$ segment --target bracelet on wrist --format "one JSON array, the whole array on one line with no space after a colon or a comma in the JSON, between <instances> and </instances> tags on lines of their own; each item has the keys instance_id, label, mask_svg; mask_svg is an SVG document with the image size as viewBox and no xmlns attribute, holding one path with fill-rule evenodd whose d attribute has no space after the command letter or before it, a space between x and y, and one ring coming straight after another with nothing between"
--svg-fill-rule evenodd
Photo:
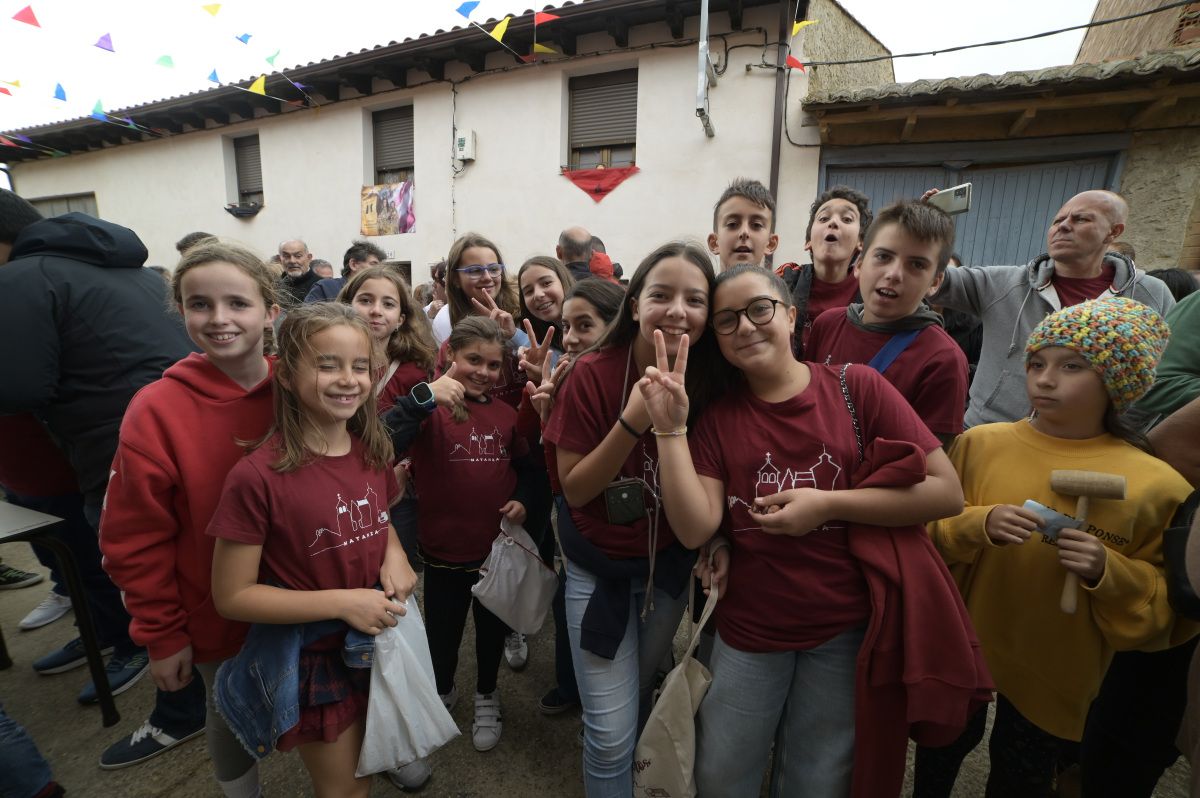
<instances>
[{"instance_id":1,"label":"bracelet on wrist","mask_svg":"<svg viewBox=\"0 0 1200 798\"><path fill-rule=\"evenodd\" d=\"M687 426L685 425L673 430L661 431L652 427L651 432L657 437L674 437L687 435Z\"/></svg>"},{"instance_id":2,"label":"bracelet on wrist","mask_svg":"<svg viewBox=\"0 0 1200 798\"><path fill-rule=\"evenodd\" d=\"M639 439L643 436L625 420L622 415L619 414L617 420L621 427L629 434L636 439Z\"/></svg>"}]
</instances>

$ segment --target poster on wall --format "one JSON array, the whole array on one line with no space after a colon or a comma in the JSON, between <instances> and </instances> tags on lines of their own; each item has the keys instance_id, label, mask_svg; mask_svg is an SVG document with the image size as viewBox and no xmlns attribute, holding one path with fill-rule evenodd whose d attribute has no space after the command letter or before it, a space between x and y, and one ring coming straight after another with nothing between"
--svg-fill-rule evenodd
<instances>
[{"instance_id":1,"label":"poster on wall","mask_svg":"<svg viewBox=\"0 0 1200 798\"><path fill-rule=\"evenodd\" d=\"M365 236L380 236L415 232L414 188L412 180L401 183L367 186L363 187L361 193L361 234Z\"/></svg>"}]
</instances>

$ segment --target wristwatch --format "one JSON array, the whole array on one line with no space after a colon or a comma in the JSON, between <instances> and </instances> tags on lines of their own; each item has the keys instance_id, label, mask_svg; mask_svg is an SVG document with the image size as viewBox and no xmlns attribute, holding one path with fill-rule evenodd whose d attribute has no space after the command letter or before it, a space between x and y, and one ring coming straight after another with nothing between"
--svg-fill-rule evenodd
<instances>
[{"instance_id":1,"label":"wristwatch","mask_svg":"<svg viewBox=\"0 0 1200 798\"><path fill-rule=\"evenodd\" d=\"M431 388L427 382L422 382L415 385L410 392L411 397L417 405L428 412L432 412L436 406L436 401Z\"/></svg>"}]
</instances>

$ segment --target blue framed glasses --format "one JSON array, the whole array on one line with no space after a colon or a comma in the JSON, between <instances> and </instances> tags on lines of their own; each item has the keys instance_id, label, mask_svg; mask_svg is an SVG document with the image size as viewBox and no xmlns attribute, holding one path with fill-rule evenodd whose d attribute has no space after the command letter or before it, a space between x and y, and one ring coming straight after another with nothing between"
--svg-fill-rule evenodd
<instances>
[{"instance_id":1,"label":"blue framed glasses","mask_svg":"<svg viewBox=\"0 0 1200 798\"><path fill-rule=\"evenodd\" d=\"M504 272L505 266L499 263L494 263L485 265L476 265L465 267L457 267L455 271L472 280L477 280L482 278L485 273L493 278L498 277Z\"/></svg>"}]
</instances>

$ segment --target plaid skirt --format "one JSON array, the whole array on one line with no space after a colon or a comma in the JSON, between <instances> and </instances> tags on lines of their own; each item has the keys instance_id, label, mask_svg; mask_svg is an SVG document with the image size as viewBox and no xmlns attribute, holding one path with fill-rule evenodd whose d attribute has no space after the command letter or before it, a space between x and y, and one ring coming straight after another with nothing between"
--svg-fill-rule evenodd
<instances>
[{"instance_id":1,"label":"plaid skirt","mask_svg":"<svg viewBox=\"0 0 1200 798\"><path fill-rule=\"evenodd\" d=\"M331 743L356 722L366 717L370 682L370 668L351 668L345 665L342 658L345 634L341 633L317 641L301 650L298 666L300 719L297 725L283 734L275 744L279 751L289 751L301 745L317 742Z\"/></svg>"}]
</instances>

